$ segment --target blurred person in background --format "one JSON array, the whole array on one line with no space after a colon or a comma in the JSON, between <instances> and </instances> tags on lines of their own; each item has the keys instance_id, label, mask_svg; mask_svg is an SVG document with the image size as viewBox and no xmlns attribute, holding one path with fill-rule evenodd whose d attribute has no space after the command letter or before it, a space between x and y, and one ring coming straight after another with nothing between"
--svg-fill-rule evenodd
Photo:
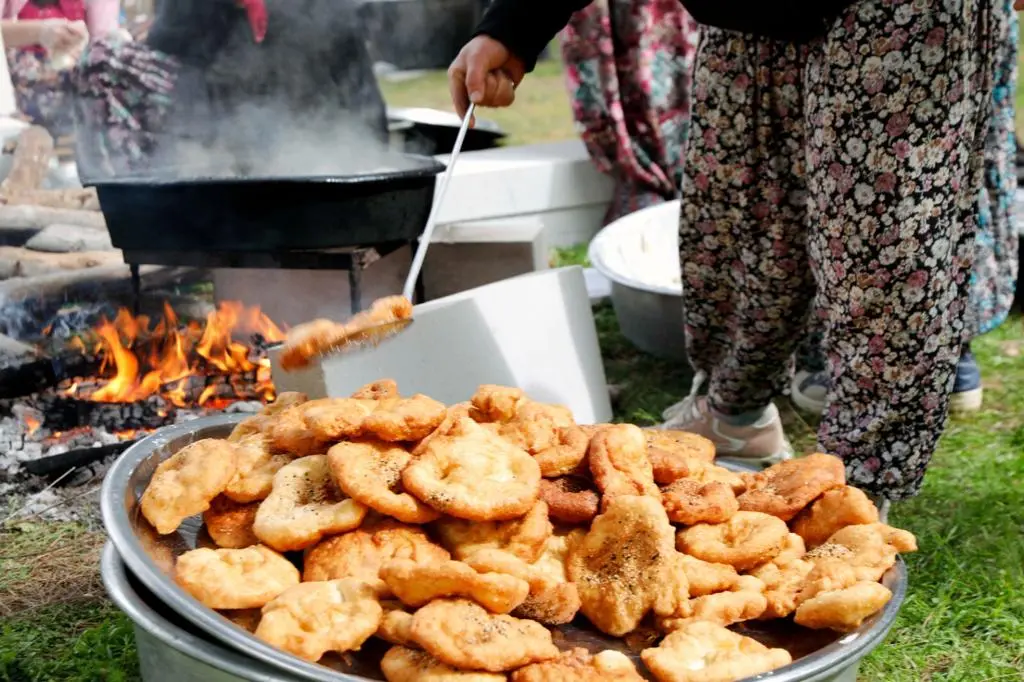
<instances>
[{"instance_id":1,"label":"blurred person in background","mask_svg":"<svg viewBox=\"0 0 1024 682\"><path fill-rule=\"evenodd\" d=\"M120 0L0 0L4 34L10 73L19 112L32 123L43 126L54 136L67 135L73 131L73 115L71 97L73 69L88 40L105 38L119 31Z\"/></svg>"},{"instance_id":2,"label":"blurred person in background","mask_svg":"<svg viewBox=\"0 0 1024 682\"><path fill-rule=\"evenodd\" d=\"M194 165L202 150L217 150L207 161L217 163L229 158L237 170L257 163L279 135L295 131L314 118L337 119L350 114L361 136L387 140L386 112L352 2L345 0L163 0L142 42L101 41L91 44L79 70L77 82L78 162L82 180ZM213 168L192 168L200 172L218 171Z\"/></svg>"},{"instance_id":3,"label":"blurred person in background","mask_svg":"<svg viewBox=\"0 0 1024 682\"><path fill-rule=\"evenodd\" d=\"M699 28L677 0L597 0L573 15L561 36L561 47L574 118L589 155L599 170L615 179L614 197L604 220L607 224L628 213L677 198L682 175L685 145L689 131L690 95Z\"/></svg>"},{"instance_id":4,"label":"blurred person in background","mask_svg":"<svg viewBox=\"0 0 1024 682\"><path fill-rule=\"evenodd\" d=\"M1011 0L1002 0L998 6L1009 25L1008 33L1000 45L993 75L992 111L985 141L984 186L978 191L976 248L970 282L969 328L973 339L994 330L1006 320L1014 301L1019 263L1018 236L1014 213L1015 196L1018 183L1017 173L1018 153L1015 125L1019 42L1018 17ZM792 400L799 408L817 416L826 411L830 379L822 346L824 331L819 321L804 340L797 354L796 372L791 389ZM981 410L983 395L982 380L979 368L968 341L964 346L957 363L949 409L957 414Z\"/></svg>"}]
</instances>

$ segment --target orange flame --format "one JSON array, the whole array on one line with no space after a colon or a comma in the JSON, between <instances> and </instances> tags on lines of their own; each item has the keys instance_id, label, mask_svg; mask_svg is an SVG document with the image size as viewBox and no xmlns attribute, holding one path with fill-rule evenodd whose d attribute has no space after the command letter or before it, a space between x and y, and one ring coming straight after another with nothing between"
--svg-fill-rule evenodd
<instances>
[{"instance_id":1,"label":"orange flame","mask_svg":"<svg viewBox=\"0 0 1024 682\"><path fill-rule=\"evenodd\" d=\"M250 348L235 338L235 334L259 334L270 343L284 340L284 332L256 307L248 308L238 302L223 302L208 314L204 325L190 324L183 329L170 305L165 304L163 317L153 326L147 316L135 316L122 308L113 321L104 320L96 327L97 351L102 360L100 372L114 375L104 385L90 394L82 396L77 383L67 390L68 394L98 402L134 402L158 394L180 408L189 404L189 379L194 376L226 375L230 377L251 372L259 395L266 401L274 398L274 388L270 379L269 362L266 358L250 358ZM216 384L204 387L195 403L203 405L212 400L220 401Z\"/></svg>"},{"instance_id":2,"label":"orange flame","mask_svg":"<svg viewBox=\"0 0 1024 682\"><path fill-rule=\"evenodd\" d=\"M28 430L26 435L32 435L36 433L42 425L41 421L30 415L24 415L24 423Z\"/></svg>"}]
</instances>

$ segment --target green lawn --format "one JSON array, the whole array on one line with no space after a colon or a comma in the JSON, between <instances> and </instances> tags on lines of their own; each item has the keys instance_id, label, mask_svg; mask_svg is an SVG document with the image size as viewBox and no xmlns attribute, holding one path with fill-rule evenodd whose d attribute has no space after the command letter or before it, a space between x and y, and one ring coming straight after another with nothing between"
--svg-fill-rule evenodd
<instances>
[{"instance_id":1,"label":"green lawn","mask_svg":"<svg viewBox=\"0 0 1024 682\"><path fill-rule=\"evenodd\" d=\"M881 682L926 681L973 682L1024 680L1024 397L1024 320L1019 316L973 345L986 377L986 410L979 415L951 422L919 498L894 507L891 521L918 534L921 551L909 557L910 594L889 642L863 663L862 679ZM0 682L88 682L138 679L130 626L100 595L95 576L95 552L102 539L74 525L27 524L0 532ZM619 334L611 308L602 305L596 312L609 381L619 387L617 414L620 419L649 425L687 390L689 373L685 367L664 363L636 351ZM557 63L546 63L522 85L517 108L485 114L505 127L512 143L564 139L574 134L563 82ZM430 74L422 78L383 86L392 105L448 107L444 74ZM795 441L810 448L812 429L790 410L787 423ZM577 262L582 254L576 249L569 258Z\"/></svg>"}]
</instances>

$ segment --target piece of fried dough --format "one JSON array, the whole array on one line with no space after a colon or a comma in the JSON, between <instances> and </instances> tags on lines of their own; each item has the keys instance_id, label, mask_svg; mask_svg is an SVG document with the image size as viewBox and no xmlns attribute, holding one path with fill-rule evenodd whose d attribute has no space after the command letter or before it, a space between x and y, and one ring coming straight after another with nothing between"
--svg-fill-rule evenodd
<instances>
[{"instance_id":1,"label":"piece of fried dough","mask_svg":"<svg viewBox=\"0 0 1024 682\"><path fill-rule=\"evenodd\" d=\"M793 520L791 524L793 531L802 537L808 547L812 548L824 543L836 532L847 526L874 523L879 521L879 513L877 508L864 492L851 486L844 486L825 493L809 507L800 512Z\"/></svg>"},{"instance_id":2,"label":"piece of fried dough","mask_svg":"<svg viewBox=\"0 0 1024 682\"><path fill-rule=\"evenodd\" d=\"M279 551L293 551L305 549L317 543L322 537L349 531L359 526L367 512L367 507L347 497L338 489L330 474L326 455L315 455L296 460L281 469L275 476L272 494L260 504L253 529L262 542Z\"/></svg>"},{"instance_id":3,"label":"piece of fried dough","mask_svg":"<svg viewBox=\"0 0 1024 682\"><path fill-rule=\"evenodd\" d=\"M229 441L238 442L252 435L263 435L266 429L274 417L289 408L308 401L308 396L302 393L294 392L283 392L277 396L273 403L268 404L257 414L244 420L235 426L228 438Z\"/></svg>"},{"instance_id":4,"label":"piece of fried dough","mask_svg":"<svg viewBox=\"0 0 1024 682\"><path fill-rule=\"evenodd\" d=\"M839 559L854 567L860 580L879 581L886 571L894 565L897 553L915 551L917 547L915 537L908 532L880 523L846 526L832 535L827 542L808 552L804 558L811 563Z\"/></svg>"},{"instance_id":5,"label":"piece of fried dough","mask_svg":"<svg viewBox=\"0 0 1024 682\"><path fill-rule=\"evenodd\" d=\"M222 494L212 501L210 507L203 515L204 523L211 538L218 547L229 549L239 549L259 544L259 540L253 531L253 525L258 508L258 503L240 504L233 501Z\"/></svg>"},{"instance_id":6,"label":"piece of fried dough","mask_svg":"<svg viewBox=\"0 0 1024 682\"><path fill-rule=\"evenodd\" d=\"M439 402L420 393L411 397L394 401L379 401L378 407L367 416L362 424L363 432L389 442L412 442L419 441L432 433L443 421L446 415L446 407Z\"/></svg>"},{"instance_id":7,"label":"piece of fried dough","mask_svg":"<svg viewBox=\"0 0 1024 682\"><path fill-rule=\"evenodd\" d=\"M602 508L606 509L608 504L617 496L647 496L660 502L661 493L654 481L652 469L646 450L646 441L643 431L637 426L626 424L617 424L602 429L591 439L588 453L589 463L596 484L602 495Z\"/></svg>"},{"instance_id":8,"label":"piece of fried dough","mask_svg":"<svg viewBox=\"0 0 1024 682\"><path fill-rule=\"evenodd\" d=\"M387 682L506 682L506 674L460 670L442 663L426 652L401 646L394 646L386 652L380 663L381 670Z\"/></svg>"},{"instance_id":9,"label":"piece of fried dough","mask_svg":"<svg viewBox=\"0 0 1024 682\"><path fill-rule=\"evenodd\" d=\"M797 624L813 629L830 629L842 632L849 632L857 629L865 620L879 611L888 603L892 596L891 590L874 581L861 581L849 587L840 590L823 592L802 603L795 611L794 620Z\"/></svg>"},{"instance_id":10,"label":"piece of fried dough","mask_svg":"<svg viewBox=\"0 0 1024 682\"><path fill-rule=\"evenodd\" d=\"M236 445L225 440L205 439L188 445L158 465L140 501L141 512L150 524L162 535L167 535L176 531L183 521L189 517L207 511L212 500L222 493L236 473L237 467Z\"/></svg>"},{"instance_id":11,"label":"piece of fried dough","mask_svg":"<svg viewBox=\"0 0 1024 682\"><path fill-rule=\"evenodd\" d=\"M290 371L307 367L318 357L350 344L363 342L366 333L374 328L412 318L413 304L403 296L389 296L374 301L369 309L359 312L344 324L325 319L318 319L295 327L289 330L279 356L279 363L283 370Z\"/></svg>"},{"instance_id":12,"label":"piece of fried dough","mask_svg":"<svg viewBox=\"0 0 1024 682\"><path fill-rule=\"evenodd\" d=\"M550 518L561 523L572 524L587 524L598 515L600 503L600 496L590 479L580 476L564 476L559 478L542 480L540 486L540 499L547 504Z\"/></svg>"},{"instance_id":13,"label":"piece of fried dough","mask_svg":"<svg viewBox=\"0 0 1024 682\"><path fill-rule=\"evenodd\" d=\"M542 476L555 477L568 474L577 469L586 455L589 438L575 423L571 411L564 407L525 400L519 403L513 418L502 425L498 433L535 457L540 465Z\"/></svg>"},{"instance_id":14,"label":"piece of fried dough","mask_svg":"<svg viewBox=\"0 0 1024 682\"><path fill-rule=\"evenodd\" d=\"M801 511L825 492L845 485L845 468L842 460L831 455L816 453L801 458L783 461L747 478L747 490L738 499L741 510L767 513L788 522Z\"/></svg>"},{"instance_id":15,"label":"piece of fried dough","mask_svg":"<svg viewBox=\"0 0 1024 682\"><path fill-rule=\"evenodd\" d=\"M325 402L324 400L314 400L287 408L269 421L264 431L271 453L288 455L294 458L323 453L330 442L316 435L306 424L306 410L315 410Z\"/></svg>"},{"instance_id":16,"label":"piece of fried dough","mask_svg":"<svg viewBox=\"0 0 1024 682\"><path fill-rule=\"evenodd\" d=\"M354 399L369 400L384 400L401 398L397 383L391 379L382 379L365 385L353 393L350 397Z\"/></svg>"},{"instance_id":17,"label":"piece of fried dough","mask_svg":"<svg viewBox=\"0 0 1024 682\"><path fill-rule=\"evenodd\" d=\"M429 523L440 517L440 513L404 491L401 480L403 471L413 457L407 450L392 444L375 441L348 441L334 445L328 452L328 459L333 476L341 490L357 501L377 511L406 523L417 524Z\"/></svg>"},{"instance_id":18,"label":"piece of fried dough","mask_svg":"<svg viewBox=\"0 0 1024 682\"><path fill-rule=\"evenodd\" d=\"M439 563L449 560L449 553L439 546L433 543L422 529L388 521L380 521L343 534L327 538L308 550L305 557L303 577L304 581L321 581L348 578L360 580L374 587L378 594L387 595L387 587L379 577L381 565L393 559L406 559L419 563Z\"/></svg>"},{"instance_id":19,"label":"piece of fried dough","mask_svg":"<svg viewBox=\"0 0 1024 682\"><path fill-rule=\"evenodd\" d=\"M681 554L680 565L686 575L689 586L689 593L692 598L730 590L740 576L731 565L707 562L685 554Z\"/></svg>"},{"instance_id":20,"label":"piece of fried dough","mask_svg":"<svg viewBox=\"0 0 1024 682\"><path fill-rule=\"evenodd\" d=\"M541 475L538 464L529 454L467 417L461 417L442 435L434 434L422 454L411 462L403 471L402 480L405 489L436 510L455 517L476 521L494 521L515 519L528 512L538 499Z\"/></svg>"},{"instance_id":21,"label":"piece of fried dough","mask_svg":"<svg viewBox=\"0 0 1024 682\"><path fill-rule=\"evenodd\" d=\"M688 586L674 544L674 531L660 502L649 497L633 496L618 496L611 501L604 513L596 518L586 536L571 545L567 565L568 574L579 590L582 611L598 629L613 636L622 636L633 631L648 612L666 616L673 614L688 597Z\"/></svg>"},{"instance_id":22,"label":"piece of fried dough","mask_svg":"<svg viewBox=\"0 0 1024 682\"><path fill-rule=\"evenodd\" d=\"M559 657L550 661L532 664L516 671L510 677L511 682L644 682L632 661L624 654L618 651L607 650L594 655L582 647L563 652Z\"/></svg>"},{"instance_id":23,"label":"piece of fried dough","mask_svg":"<svg viewBox=\"0 0 1024 682\"><path fill-rule=\"evenodd\" d=\"M340 440L359 437L363 433L365 420L383 403L393 403L397 400L380 401L369 399L337 398L328 398L310 402L303 406L302 413L304 429L321 443L332 443Z\"/></svg>"},{"instance_id":24,"label":"piece of fried dough","mask_svg":"<svg viewBox=\"0 0 1024 682\"><path fill-rule=\"evenodd\" d=\"M493 549L504 550L531 564L541 557L546 543L553 531L547 506L543 501L537 501L525 515L514 520L476 523L449 517L442 518L434 526L440 540L456 559L463 560L483 549Z\"/></svg>"},{"instance_id":25,"label":"piece of fried dough","mask_svg":"<svg viewBox=\"0 0 1024 682\"><path fill-rule=\"evenodd\" d=\"M715 482L720 482L730 487L735 494L740 495L746 488L746 483L741 475L723 467L712 464L691 460L689 471L685 478L696 483L705 484Z\"/></svg>"},{"instance_id":26,"label":"piece of fried dough","mask_svg":"<svg viewBox=\"0 0 1024 682\"><path fill-rule=\"evenodd\" d=\"M263 435L257 434L243 438L237 442L238 467L235 475L224 490L224 495L238 503L260 502L268 496L272 490L274 474L294 459L288 454L271 454L269 445Z\"/></svg>"},{"instance_id":27,"label":"piece of fried dough","mask_svg":"<svg viewBox=\"0 0 1024 682\"><path fill-rule=\"evenodd\" d=\"M681 431L650 429L644 429L646 440L648 457L651 463L655 480L660 485L667 485L688 475L694 462L712 463L715 456L715 447L711 441L699 435Z\"/></svg>"},{"instance_id":28,"label":"piece of fried dough","mask_svg":"<svg viewBox=\"0 0 1024 682\"><path fill-rule=\"evenodd\" d=\"M814 564L797 559L782 563L774 562L769 562L753 570L750 575L759 578L765 585L766 608L759 618L765 620L784 618L792 614L798 605L798 596L805 583L806 578L812 569Z\"/></svg>"},{"instance_id":29,"label":"piece of fried dough","mask_svg":"<svg viewBox=\"0 0 1024 682\"><path fill-rule=\"evenodd\" d=\"M187 552L178 557L175 568L175 581L187 592L208 608L229 610L259 608L286 590L300 582L298 570L286 558L266 547L258 545L242 549L198 549Z\"/></svg>"},{"instance_id":30,"label":"piece of fried dough","mask_svg":"<svg viewBox=\"0 0 1024 682\"><path fill-rule=\"evenodd\" d=\"M512 576L494 573L479 573L465 563L450 561L426 564L400 559L386 562L381 568L380 577L396 597L409 607L417 608L441 597L460 597L473 600L493 613L509 613L525 600L530 590L528 582Z\"/></svg>"},{"instance_id":31,"label":"piece of fried dough","mask_svg":"<svg viewBox=\"0 0 1024 682\"><path fill-rule=\"evenodd\" d=\"M553 644L551 633L539 623L500 614L490 614L482 607L472 601L443 599L432 602L415 612L411 635L415 641L436 659L459 669L498 672L510 671L537 662L553 659L559 655L559 649Z\"/></svg>"},{"instance_id":32,"label":"piece of fried dough","mask_svg":"<svg viewBox=\"0 0 1024 682\"><path fill-rule=\"evenodd\" d=\"M415 647L411 634L411 630L413 619L413 614L405 610L405 605L397 601L382 601L381 605L384 611L381 622L375 634L378 638L395 645Z\"/></svg>"},{"instance_id":33,"label":"piece of fried dough","mask_svg":"<svg viewBox=\"0 0 1024 682\"><path fill-rule=\"evenodd\" d=\"M790 654L783 649L770 649L753 639L738 634L712 623L695 621L670 634L655 648L646 649L641 652L643 662L659 682L727 682L744 679L782 667L792 662Z\"/></svg>"},{"instance_id":34,"label":"piece of fried dough","mask_svg":"<svg viewBox=\"0 0 1024 682\"><path fill-rule=\"evenodd\" d=\"M572 621L580 607L579 595L575 584L568 581L565 563L567 559L569 541L567 536L553 536L548 541L544 555L537 563L531 564L507 552L489 549L478 551L465 561L476 571L483 573L499 573L514 576L528 582L530 589L529 595L523 603L512 612L514 616L530 619L548 625L561 625Z\"/></svg>"},{"instance_id":35,"label":"piece of fried dough","mask_svg":"<svg viewBox=\"0 0 1024 682\"><path fill-rule=\"evenodd\" d=\"M469 402L481 421L502 423L512 421L516 416L520 407L527 399L524 392L520 389L487 384L480 386Z\"/></svg>"},{"instance_id":36,"label":"piece of fried dough","mask_svg":"<svg viewBox=\"0 0 1024 682\"><path fill-rule=\"evenodd\" d=\"M687 554L709 562L729 564L741 572L772 560L783 550L789 534L786 524L776 517L764 513L739 511L726 522L714 525L700 524L680 531L677 540L679 549Z\"/></svg>"},{"instance_id":37,"label":"piece of fried dough","mask_svg":"<svg viewBox=\"0 0 1024 682\"><path fill-rule=\"evenodd\" d=\"M306 660L316 662L327 652L344 652L358 650L366 640L376 632L384 613L370 587L356 580L336 580L332 581L303 583L289 589L264 606L261 620L254 635L274 646Z\"/></svg>"},{"instance_id":38,"label":"piece of fried dough","mask_svg":"<svg viewBox=\"0 0 1024 682\"><path fill-rule=\"evenodd\" d=\"M665 632L675 631L694 621L710 622L724 627L760 617L767 608L767 600L764 594L765 584L753 576L739 576L729 590L694 598L684 605L676 615L657 619L659 629Z\"/></svg>"},{"instance_id":39,"label":"piece of fried dough","mask_svg":"<svg viewBox=\"0 0 1024 682\"><path fill-rule=\"evenodd\" d=\"M662 489L662 502L671 521L685 525L693 525L701 523L717 524L727 521L738 511L739 506L735 495L730 487L721 482L699 483L685 479L680 479Z\"/></svg>"}]
</instances>

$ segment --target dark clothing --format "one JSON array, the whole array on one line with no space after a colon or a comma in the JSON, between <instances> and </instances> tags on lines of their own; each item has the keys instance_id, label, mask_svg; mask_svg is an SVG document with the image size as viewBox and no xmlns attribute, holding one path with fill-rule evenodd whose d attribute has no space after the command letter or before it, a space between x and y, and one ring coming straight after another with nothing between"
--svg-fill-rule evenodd
<instances>
[{"instance_id":1,"label":"dark clothing","mask_svg":"<svg viewBox=\"0 0 1024 682\"><path fill-rule=\"evenodd\" d=\"M781 3L761 0L681 0L684 7L700 24L787 41L804 42L824 35L830 25L854 0L785 0ZM526 63L527 70L533 70L538 57L545 47L568 22L572 14L590 4L590 0L493 0L475 34L485 34L499 41Z\"/></svg>"}]
</instances>

